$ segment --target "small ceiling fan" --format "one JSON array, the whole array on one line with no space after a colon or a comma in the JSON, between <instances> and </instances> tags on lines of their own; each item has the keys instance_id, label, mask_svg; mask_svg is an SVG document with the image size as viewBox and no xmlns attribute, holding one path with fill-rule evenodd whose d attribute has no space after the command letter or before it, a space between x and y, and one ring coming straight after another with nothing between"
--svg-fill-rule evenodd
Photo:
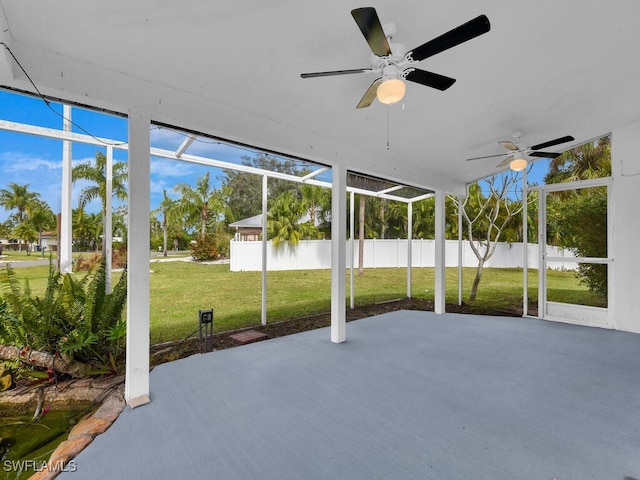
<instances>
[{"instance_id":1,"label":"small ceiling fan","mask_svg":"<svg viewBox=\"0 0 640 480\"><path fill-rule=\"evenodd\" d=\"M509 151L499 154L470 158L466 161L471 161L498 157L506 155L508 156L495 167L500 168L509 165L512 170L519 171L527 167L529 162L527 157L551 158L555 158L561 155L561 153L540 151L542 149L550 147L575 140L574 136L565 136L531 146L519 145L518 143L522 132L515 132L512 136L515 141L503 141L497 142Z\"/></svg>"},{"instance_id":2,"label":"small ceiling fan","mask_svg":"<svg viewBox=\"0 0 640 480\"><path fill-rule=\"evenodd\" d=\"M472 39L490 30L490 23L486 15L481 15L408 52L403 45L389 42L395 33L395 25L389 24L383 28L374 7L352 9L351 13L373 53L370 67L366 68L309 73L302 73L301 78L308 78L365 73L375 73L380 76L371 84L358 104L356 108L368 107L376 97L383 103L390 105L402 99L406 88L403 80L407 80L443 91L451 87L456 80L452 78L412 67L413 65L434 55Z\"/></svg>"}]
</instances>

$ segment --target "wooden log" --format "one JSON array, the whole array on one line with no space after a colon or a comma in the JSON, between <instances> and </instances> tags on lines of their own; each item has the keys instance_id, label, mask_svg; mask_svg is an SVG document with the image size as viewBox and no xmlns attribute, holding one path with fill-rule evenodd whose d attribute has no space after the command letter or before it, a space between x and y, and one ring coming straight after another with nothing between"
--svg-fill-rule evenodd
<instances>
[{"instance_id":1,"label":"wooden log","mask_svg":"<svg viewBox=\"0 0 640 480\"><path fill-rule=\"evenodd\" d=\"M58 372L64 373L76 378L87 377L91 368L90 366L66 356L56 355L46 352L31 350L27 347L23 348L7 345L0 344L0 360L7 360L11 361L19 359L25 364L43 368L51 368Z\"/></svg>"}]
</instances>

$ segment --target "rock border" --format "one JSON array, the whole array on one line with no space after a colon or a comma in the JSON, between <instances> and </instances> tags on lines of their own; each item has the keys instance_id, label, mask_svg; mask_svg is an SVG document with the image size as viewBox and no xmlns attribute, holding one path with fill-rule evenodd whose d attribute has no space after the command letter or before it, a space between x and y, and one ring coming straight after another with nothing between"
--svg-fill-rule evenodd
<instances>
[{"instance_id":1,"label":"rock border","mask_svg":"<svg viewBox=\"0 0 640 480\"><path fill-rule=\"evenodd\" d=\"M96 436L103 433L114 423L126 406L124 398L124 388L121 384L101 405L95 412L86 416L72 428L66 440L60 443L51 455L47 464L42 470L31 476L29 480L49 480L54 478L65 469L76 456L93 441Z\"/></svg>"}]
</instances>

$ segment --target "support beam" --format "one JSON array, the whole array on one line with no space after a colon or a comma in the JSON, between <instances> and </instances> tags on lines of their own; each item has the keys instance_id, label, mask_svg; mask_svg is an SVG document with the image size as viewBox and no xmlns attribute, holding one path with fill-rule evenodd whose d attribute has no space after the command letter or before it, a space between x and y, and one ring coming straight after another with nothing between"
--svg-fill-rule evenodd
<instances>
[{"instance_id":1,"label":"support beam","mask_svg":"<svg viewBox=\"0 0 640 480\"><path fill-rule=\"evenodd\" d=\"M105 291L108 295L112 290L112 252L113 242L112 201L113 179L113 148L110 144L107 148L105 171L105 178L106 182L105 191L105 213L103 233L103 237L105 257L106 266Z\"/></svg>"},{"instance_id":2,"label":"support beam","mask_svg":"<svg viewBox=\"0 0 640 480\"><path fill-rule=\"evenodd\" d=\"M523 316L528 316L528 194L527 171L526 167L523 171L522 184L522 201L524 206L522 215L523 255Z\"/></svg>"},{"instance_id":3,"label":"support beam","mask_svg":"<svg viewBox=\"0 0 640 480\"><path fill-rule=\"evenodd\" d=\"M354 309L355 305L355 290L354 267L355 241L354 242L355 220L355 193L350 191L350 230L349 234L350 254L350 263L349 267L350 271L350 309Z\"/></svg>"},{"instance_id":4,"label":"support beam","mask_svg":"<svg viewBox=\"0 0 640 480\"><path fill-rule=\"evenodd\" d=\"M178 158L180 158L190 145L195 141L196 137L195 135L189 135L184 139L182 143L176 151L174 155Z\"/></svg>"},{"instance_id":5,"label":"support beam","mask_svg":"<svg viewBox=\"0 0 640 480\"><path fill-rule=\"evenodd\" d=\"M68 140L63 140L62 165L62 179L60 228L57 249L58 247L59 270L63 273L72 273L72 143ZM72 108L68 105L63 105L63 130L70 133L71 129Z\"/></svg>"},{"instance_id":6,"label":"support beam","mask_svg":"<svg viewBox=\"0 0 640 480\"><path fill-rule=\"evenodd\" d=\"M463 197L459 196L458 199L458 305L462 305L463 277L463 215L462 211L463 205Z\"/></svg>"},{"instance_id":7,"label":"support beam","mask_svg":"<svg viewBox=\"0 0 640 480\"><path fill-rule=\"evenodd\" d=\"M267 213L268 191L268 177L264 174L262 177L262 253L262 269L261 292L261 325L267 325L267 249L268 245L267 240Z\"/></svg>"},{"instance_id":8,"label":"support beam","mask_svg":"<svg viewBox=\"0 0 640 480\"><path fill-rule=\"evenodd\" d=\"M407 205L407 298L412 298L412 239L413 217L413 203L409 202Z\"/></svg>"},{"instance_id":9,"label":"support beam","mask_svg":"<svg viewBox=\"0 0 640 480\"><path fill-rule=\"evenodd\" d=\"M150 237L149 225L150 207L150 118L149 113L131 110L129 114L129 142L128 175L129 194L128 209L128 242L127 317L125 399L131 408L150 402L149 393L149 303L150 291L149 287Z\"/></svg>"},{"instance_id":10,"label":"support beam","mask_svg":"<svg viewBox=\"0 0 640 480\"><path fill-rule=\"evenodd\" d=\"M346 284L345 280L346 266L346 223L344 219L344 213L346 209L346 190L347 172L344 164L333 165L332 172L332 179L331 246L331 341L335 343L343 343L346 339L346 303L345 296Z\"/></svg>"},{"instance_id":11,"label":"support beam","mask_svg":"<svg viewBox=\"0 0 640 480\"><path fill-rule=\"evenodd\" d=\"M434 309L435 313L440 314L445 313L445 277L446 273L445 268L445 193L441 190L435 191L435 290Z\"/></svg>"}]
</instances>

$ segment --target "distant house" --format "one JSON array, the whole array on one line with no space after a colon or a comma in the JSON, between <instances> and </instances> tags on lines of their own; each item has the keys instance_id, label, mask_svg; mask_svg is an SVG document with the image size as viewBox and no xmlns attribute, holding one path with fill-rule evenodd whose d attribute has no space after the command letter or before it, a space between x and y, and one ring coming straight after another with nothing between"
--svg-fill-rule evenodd
<instances>
[{"instance_id":1,"label":"distant house","mask_svg":"<svg viewBox=\"0 0 640 480\"><path fill-rule=\"evenodd\" d=\"M0 237L0 244L3 250L12 250L16 251L20 249L24 250L31 248L39 251L43 246L46 251L57 251L57 235L56 231L42 231L42 245L38 245L38 241L31 244L24 243L20 246L17 238L8 238Z\"/></svg>"},{"instance_id":2,"label":"distant house","mask_svg":"<svg viewBox=\"0 0 640 480\"><path fill-rule=\"evenodd\" d=\"M229 226L235 228L236 232L234 239L236 241L258 241L261 239L262 227L262 213L230 224ZM300 224L311 221L308 213L306 213L296 222ZM319 220L316 220L316 226L319 226Z\"/></svg>"},{"instance_id":3,"label":"distant house","mask_svg":"<svg viewBox=\"0 0 640 480\"><path fill-rule=\"evenodd\" d=\"M259 241L262 231L262 213L230 224L229 226L235 229L235 241Z\"/></svg>"}]
</instances>

